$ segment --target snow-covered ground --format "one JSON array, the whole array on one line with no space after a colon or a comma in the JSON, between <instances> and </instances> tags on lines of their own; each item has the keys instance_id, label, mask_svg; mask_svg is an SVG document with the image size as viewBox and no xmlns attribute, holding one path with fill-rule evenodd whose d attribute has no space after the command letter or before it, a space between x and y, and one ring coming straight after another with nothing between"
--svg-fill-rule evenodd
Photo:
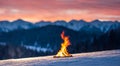
<instances>
[{"instance_id":1,"label":"snow-covered ground","mask_svg":"<svg viewBox=\"0 0 120 66\"><path fill-rule=\"evenodd\" d=\"M73 54L72 53L73 57L61 58L53 58L53 56L36 57L30 58L14 59L4 60L0 60L0 66L120 66L120 50L108 50L110 51L105 51L95 52L85 53Z\"/></svg>"}]
</instances>

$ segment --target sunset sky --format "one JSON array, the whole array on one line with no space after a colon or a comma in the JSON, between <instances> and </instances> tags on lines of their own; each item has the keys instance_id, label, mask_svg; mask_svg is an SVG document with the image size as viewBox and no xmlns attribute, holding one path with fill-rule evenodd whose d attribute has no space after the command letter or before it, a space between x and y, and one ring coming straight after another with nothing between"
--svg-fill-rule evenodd
<instances>
[{"instance_id":1,"label":"sunset sky","mask_svg":"<svg viewBox=\"0 0 120 66\"><path fill-rule=\"evenodd\" d=\"M0 0L0 20L10 20L10 21L18 19L23 19L29 21L36 22L42 20L49 21L64 20L69 21L73 19L77 19L78 20L83 19L87 21L91 21L95 19L106 20L120 20L120 0Z\"/></svg>"}]
</instances>

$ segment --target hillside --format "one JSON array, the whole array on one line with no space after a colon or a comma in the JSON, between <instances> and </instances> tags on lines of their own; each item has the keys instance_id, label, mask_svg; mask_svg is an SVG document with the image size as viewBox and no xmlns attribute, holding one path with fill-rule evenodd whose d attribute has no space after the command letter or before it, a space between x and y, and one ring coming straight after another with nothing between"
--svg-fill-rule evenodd
<instances>
[{"instance_id":1,"label":"hillside","mask_svg":"<svg viewBox=\"0 0 120 66\"><path fill-rule=\"evenodd\" d=\"M120 50L110 50L108 51L101 51L97 52L85 53L73 54L72 53L73 57L65 58L53 58L53 56L35 57L31 58L13 59L5 60L0 61L0 66L22 66L20 65L25 66L120 66Z\"/></svg>"},{"instance_id":2,"label":"hillside","mask_svg":"<svg viewBox=\"0 0 120 66\"><path fill-rule=\"evenodd\" d=\"M60 48L61 44L63 41L60 36L63 30L64 31L66 36L69 36L70 40L71 46L68 47L68 51L71 53L75 53L90 52L107 50L120 49L120 22L116 21L112 22L113 21L102 21L96 20L89 22L89 23L83 20L72 20L68 22L64 21L48 22L41 21L33 24L33 23L25 21L21 19L19 19L12 22L6 21L0 21L0 60L16 58L20 58L35 57L42 56L53 55L57 53Z\"/></svg>"}]
</instances>

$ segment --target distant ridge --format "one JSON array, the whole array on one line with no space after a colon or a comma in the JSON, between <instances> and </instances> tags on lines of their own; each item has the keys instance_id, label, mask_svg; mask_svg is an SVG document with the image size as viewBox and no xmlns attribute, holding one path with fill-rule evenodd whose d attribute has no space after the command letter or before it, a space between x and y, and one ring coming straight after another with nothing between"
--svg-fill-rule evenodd
<instances>
[{"instance_id":1,"label":"distant ridge","mask_svg":"<svg viewBox=\"0 0 120 66\"><path fill-rule=\"evenodd\" d=\"M11 22L6 20L3 21L0 21L0 32L7 32L19 29L29 29L37 27L41 27L49 25L55 25L67 27L67 28L72 29L78 31L82 28L82 27L87 25L94 26L97 28L101 29L101 31L105 32L109 30L111 26L115 25L113 26L118 27L119 24L120 26L120 22L118 21L101 21L97 19L90 22L86 22L85 20L76 20L74 19L68 22L67 22L63 20L58 20L53 22L47 21L41 21L34 23L27 21L26 21L22 19L18 19Z\"/></svg>"}]
</instances>

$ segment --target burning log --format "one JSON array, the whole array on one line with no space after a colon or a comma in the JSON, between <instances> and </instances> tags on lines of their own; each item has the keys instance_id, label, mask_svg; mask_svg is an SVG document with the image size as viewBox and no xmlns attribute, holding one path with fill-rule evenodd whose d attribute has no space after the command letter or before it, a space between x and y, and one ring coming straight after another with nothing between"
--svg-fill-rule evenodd
<instances>
[{"instance_id":1,"label":"burning log","mask_svg":"<svg viewBox=\"0 0 120 66\"><path fill-rule=\"evenodd\" d=\"M65 41L61 44L61 49L59 51L54 57L55 58L59 58L68 57L72 57L71 53L70 55L69 53L67 49L67 48L70 44L69 37L68 36L64 36L64 30L61 34L61 38Z\"/></svg>"}]
</instances>

